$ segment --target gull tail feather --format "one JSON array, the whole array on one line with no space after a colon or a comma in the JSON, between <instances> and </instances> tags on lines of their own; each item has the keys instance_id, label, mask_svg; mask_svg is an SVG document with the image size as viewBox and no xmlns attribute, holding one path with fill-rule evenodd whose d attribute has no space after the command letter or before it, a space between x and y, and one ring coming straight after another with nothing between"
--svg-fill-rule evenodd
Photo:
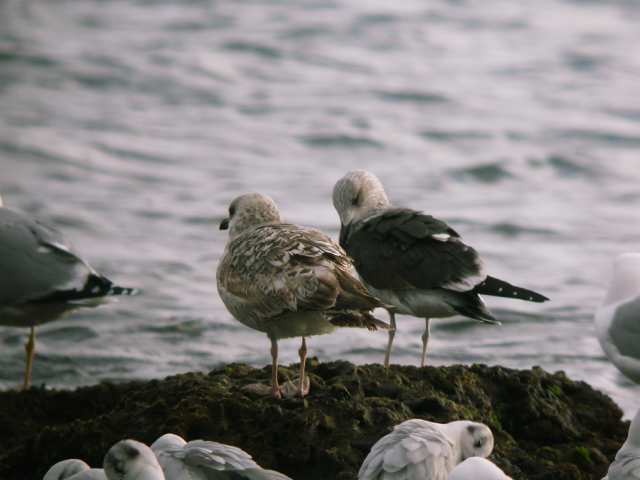
<instances>
[{"instance_id":1,"label":"gull tail feather","mask_svg":"<svg viewBox=\"0 0 640 480\"><path fill-rule=\"evenodd\" d=\"M368 312L356 311L341 311L333 314L329 320L331 324L341 327L355 327L366 328L369 330L388 329L391 327L385 322L378 319Z\"/></svg>"},{"instance_id":2,"label":"gull tail feather","mask_svg":"<svg viewBox=\"0 0 640 480\"><path fill-rule=\"evenodd\" d=\"M549 300L549 298L534 291L519 287L491 276L487 276L485 280L474 288L474 292L478 294L519 299L522 300L540 303Z\"/></svg>"},{"instance_id":3,"label":"gull tail feather","mask_svg":"<svg viewBox=\"0 0 640 480\"><path fill-rule=\"evenodd\" d=\"M481 322L496 325L501 325L501 322L499 321L491 314L482 300L477 294L472 291L469 292L459 293L456 297L454 301L449 302L450 306L458 313L464 316L472 318Z\"/></svg>"}]
</instances>

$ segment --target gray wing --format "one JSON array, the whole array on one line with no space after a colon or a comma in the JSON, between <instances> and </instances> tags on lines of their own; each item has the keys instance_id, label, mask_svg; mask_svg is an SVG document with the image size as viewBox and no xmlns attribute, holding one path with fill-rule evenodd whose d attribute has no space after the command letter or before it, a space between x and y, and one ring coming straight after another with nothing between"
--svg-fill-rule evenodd
<instances>
[{"instance_id":1,"label":"gray wing","mask_svg":"<svg viewBox=\"0 0 640 480\"><path fill-rule=\"evenodd\" d=\"M82 289L88 277L94 272L88 264L75 254L59 232L21 214L5 208L0 208L0 305L13 305L44 298L59 291L74 289Z\"/></svg>"},{"instance_id":2,"label":"gray wing","mask_svg":"<svg viewBox=\"0 0 640 480\"><path fill-rule=\"evenodd\" d=\"M396 290L416 288L423 289L443 288L458 291L470 291L484 280L486 276L481 259L475 250L463 243L459 235L444 222L415 210L398 208L386 210L346 226L342 226L340 238L341 244L353 259L358 272L368 284L377 289L392 289Z\"/></svg>"},{"instance_id":3,"label":"gray wing","mask_svg":"<svg viewBox=\"0 0 640 480\"><path fill-rule=\"evenodd\" d=\"M622 355L638 359L640 359L640 296L618 306L614 313L612 321L609 328L609 333L615 345Z\"/></svg>"},{"instance_id":4,"label":"gray wing","mask_svg":"<svg viewBox=\"0 0 640 480\"><path fill-rule=\"evenodd\" d=\"M390 480L446 480L450 467L453 463L453 442L439 430L427 422L411 420L399 425L389 434L381 438L373 447L361 466L358 475L358 480L378 480L382 478Z\"/></svg>"},{"instance_id":5,"label":"gray wing","mask_svg":"<svg viewBox=\"0 0 640 480\"><path fill-rule=\"evenodd\" d=\"M236 447L216 442L199 440L189 442L177 451L185 464L193 467L197 467L206 470L233 470L253 468L259 468L259 466L248 453Z\"/></svg>"}]
</instances>

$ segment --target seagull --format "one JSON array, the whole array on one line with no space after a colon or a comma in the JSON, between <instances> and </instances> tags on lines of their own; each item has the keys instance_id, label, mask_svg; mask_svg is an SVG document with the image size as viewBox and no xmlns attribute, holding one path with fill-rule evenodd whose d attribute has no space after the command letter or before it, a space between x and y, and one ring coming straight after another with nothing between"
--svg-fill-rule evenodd
<instances>
[{"instance_id":1,"label":"seagull","mask_svg":"<svg viewBox=\"0 0 640 480\"><path fill-rule=\"evenodd\" d=\"M640 409L631 423L627 439L618 452L608 470L607 476L604 477L603 480L640 480Z\"/></svg>"},{"instance_id":2,"label":"seagull","mask_svg":"<svg viewBox=\"0 0 640 480\"><path fill-rule=\"evenodd\" d=\"M91 469L88 464L81 460L77 459L67 459L54 464L47 472L43 478L43 480L108 480L103 470L103 469Z\"/></svg>"},{"instance_id":3,"label":"seagull","mask_svg":"<svg viewBox=\"0 0 640 480\"><path fill-rule=\"evenodd\" d=\"M489 460L481 457L470 457L459 464L452 470L447 479L448 480L512 480L510 476L509 478L502 470Z\"/></svg>"},{"instance_id":4,"label":"seagull","mask_svg":"<svg viewBox=\"0 0 640 480\"><path fill-rule=\"evenodd\" d=\"M104 471L108 480L165 480L165 476L159 463L151 449L146 445L140 442L130 439L120 441L113 445L104 457L103 465Z\"/></svg>"},{"instance_id":5,"label":"seagull","mask_svg":"<svg viewBox=\"0 0 640 480\"><path fill-rule=\"evenodd\" d=\"M396 326L395 313L425 318L425 328L422 337L421 367L425 365L427 346L430 334L430 319L448 317L459 314L488 324L499 324L486 307L479 294L506 297L535 302L545 302L547 297L487 275L482 259L474 249L463 242L459 234L443 221L415 210L392 206L379 179L369 171L357 170L348 173L337 182L333 191L333 203L341 221L340 244L352 258L360 276L372 295L389 305L390 326L384 364L388 368Z\"/></svg>"},{"instance_id":6,"label":"seagull","mask_svg":"<svg viewBox=\"0 0 640 480\"><path fill-rule=\"evenodd\" d=\"M110 280L96 272L88 263L75 253L69 244L57 230L23 214L4 207L0 197L0 325L30 327L30 334L26 347L26 364L23 388L28 389L31 383L31 376L35 345L35 329L36 325L57 319L65 313L82 306L96 306L102 298L114 295L132 295L136 290L114 285Z\"/></svg>"},{"instance_id":7,"label":"seagull","mask_svg":"<svg viewBox=\"0 0 640 480\"><path fill-rule=\"evenodd\" d=\"M443 424L417 419L410 419L394 427L393 431L383 437L374 444L359 471L357 480L446 480L449 473L458 464L467 458L475 456L486 457L493 451L494 439L491 430L485 424L468 421L456 421Z\"/></svg>"},{"instance_id":8,"label":"seagull","mask_svg":"<svg viewBox=\"0 0 640 480\"><path fill-rule=\"evenodd\" d=\"M254 192L236 197L229 206L229 217L221 221L220 230L229 230L229 238L217 270L217 288L224 305L238 321L249 327L266 333L271 343L272 369L272 393L277 399L282 396L277 377L278 338L303 337L299 351L300 371L298 394L303 398L309 391L308 377L305 379L306 337L330 333L337 327L365 327L372 330L389 326L371 315L370 311L383 304L370 295L358 278L350 259L339 245L320 231L282 222L277 206L271 198Z\"/></svg>"},{"instance_id":9,"label":"seagull","mask_svg":"<svg viewBox=\"0 0 640 480\"><path fill-rule=\"evenodd\" d=\"M276 471L262 469L252 458L249 454L239 448L211 441L197 440L186 442L181 436L169 433L158 438L150 447L158 459L167 480L206 480L210 479L261 480L291 480L290 478Z\"/></svg>"},{"instance_id":10,"label":"seagull","mask_svg":"<svg viewBox=\"0 0 640 480\"><path fill-rule=\"evenodd\" d=\"M614 263L613 278L606 297L602 305L597 311L595 317L596 332L602 348L611 362L625 375L635 382L640 384L640 253L626 253L617 257Z\"/></svg>"}]
</instances>

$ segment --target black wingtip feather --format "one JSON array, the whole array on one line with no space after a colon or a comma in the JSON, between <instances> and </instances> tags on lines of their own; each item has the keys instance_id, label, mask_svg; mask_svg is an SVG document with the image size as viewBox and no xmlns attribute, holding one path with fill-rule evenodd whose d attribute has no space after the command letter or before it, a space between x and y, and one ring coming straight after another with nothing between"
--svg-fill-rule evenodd
<instances>
[{"instance_id":1,"label":"black wingtip feather","mask_svg":"<svg viewBox=\"0 0 640 480\"><path fill-rule=\"evenodd\" d=\"M478 294L510 298L539 303L541 303L549 300L549 298L534 291L519 287L491 276L487 276L485 280L474 289L474 292Z\"/></svg>"},{"instance_id":2,"label":"black wingtip feather","mask_svg":"<svg viewBox=\"0 0 640 480\"><path fill-rule=\"evenodd\" d=\"M59 290L51 293L41 298L32 300L31 303L58 303L71 302L111 296L127 295L128 296L139 294L139 289L122 287L114 285L108 278L98 275L90 274L85 283L81 289L77 289Z\"/></svg>"}]
</instances>

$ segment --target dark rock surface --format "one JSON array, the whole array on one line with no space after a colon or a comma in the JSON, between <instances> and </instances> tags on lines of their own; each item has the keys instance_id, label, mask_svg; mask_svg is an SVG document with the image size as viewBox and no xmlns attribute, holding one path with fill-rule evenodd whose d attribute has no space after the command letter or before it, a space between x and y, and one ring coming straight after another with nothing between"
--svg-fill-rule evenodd
<instances>
[{"instance_id":1,"label":"dark rock surface","mask_svg":"<svg viewBox=\"0 0 640 480\"><path fill-rule=\"evenodd\" d=\"M394 365L387 375L380 365L356 366L346 362L319 363L311 359L308 370L312 380L311 393L305 400L287 399L279 401L253 393L244 386L257 382L268 383L270 368L257 369L234 363L210 373L189 373L156 380L116 384L104 383L71 391L55 391L37 388L27 392L0 392L0 480L39 480L50 465L63 458L77 457L100 467L104 453L117 440L128 437L150 443L162 433L174 432L188 439L203 438L236 445L251 453L262 466L282 471L296 480L355 480L358 468L372 444L396 424L413 417L442 422L460 419L481 421L491 426L497 443L491 459L515 479L558 480L600 479L626 436L628 424L621 421L622 412L611 399L582 382L571 381L562 373L550 374L538 368L522 371L481 365L420 368ZM295 375L295 366L281 369L282 378Z\"/></svg>"}]
</instances>

